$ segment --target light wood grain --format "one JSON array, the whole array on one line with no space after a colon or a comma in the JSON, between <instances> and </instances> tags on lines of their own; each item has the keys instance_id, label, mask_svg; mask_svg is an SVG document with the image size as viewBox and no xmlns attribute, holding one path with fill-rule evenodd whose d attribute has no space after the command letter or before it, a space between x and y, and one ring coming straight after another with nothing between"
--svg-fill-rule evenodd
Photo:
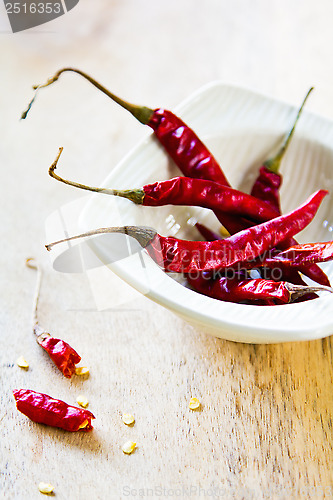
<instances>
[{"instance_id":1,"label":"light wood grain","mask_svg":"<svg viewBox=\"0 0 333 500\"><path fill-rule=\"evenodd\" d=\"M46 172L60 145L65 147L67 176L81 182L98 184L146 131L131 118L74 76L65 78L57 85L41 93L27 122L17 120L31 96L30 85L41 82L63 65L73 64L95 75L115 91L134 102L171 108L201 85L215 79L241 84L295 103L310 85L318 87L307 108L333 118L331 53L333 5L329 0L296 2L276 1L198 2L102 1L97 4L82 0L71 13L35 33L0 34L1 92L1 204L3 208L1 248L2 261L0 326L1 401L0 410L0 496L7 499L41 499L37 486L40 481L53 483L56 499L178 498L317 499L333 497L332 455L332 338L309 342L274 345L239 345L208 336L122 285L123 303L99 311L87 274L67 275L54 272L45 249L44 222L51 213L81 195L49 179ZM96 417L93 432L71 434L31 422L16 410L11 390L22 387L45 392L75 405L77 394L84 392ZM30 254L38 258L45 268L40 306L42 325L74 346L91 372L89 379L64 379L35 341L30 328L31 304L36 275L23 264ZM137 449L130 457L123 454L120 446L129 439L137 442ZM121 420L123 411L135 414L134 426L126 427ZM190 411L187 404L193 395L203 403L200 411ZM28 372L16 367L15 360L22 354L30 363Z\"/></svg>"}]
</instances>

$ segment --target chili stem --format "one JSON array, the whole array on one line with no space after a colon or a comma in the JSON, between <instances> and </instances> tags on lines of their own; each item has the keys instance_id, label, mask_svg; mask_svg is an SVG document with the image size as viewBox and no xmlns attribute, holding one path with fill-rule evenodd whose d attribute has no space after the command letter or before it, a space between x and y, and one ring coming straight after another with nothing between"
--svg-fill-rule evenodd
<instances>
[{"instance_id":1,"label":"chili stem","mask_svg":"<svg viewBox=\"0 0 333 500\"><path fill-rule=\"evenodd\" d=\"M288 134L287 134L281 147L278 152L274 157L267 160L263 165L269 170L274 173L278 173L282 159L289 145L294 133L296 126L308 97L314 88L312 86L308 91L304 99L300 108L299 109L292 127Z\"/></svg>"},{"instance_id":2,"label":"chili stem","mask_svg":"<svg viewBox=\"0 0 333 500\"><path fill-rule=\"evenodd\" d=\"M42 278L42 270L38 263L36 262L35 258L26 258L26 266L37 271L37 278L35 292L33 301L33 305L32 324L34 334L39 335L45 331L39 326L38 315L38 308L40 293Z\"/></svg>"},{"instance_id":3,"label":"chili stem","mask_svg":"<svg viewBox=\"0 0 333 500\"><path fill-rule=\"evenodd\" d=\"M87 80L98 89L105 94L115 102L125 109L129 111L137 120L144 124L148 124L152 116L154 111L148 107L135 105L128 102L120 98L100 84L96 80L80 70L71 67L67 67L60 70L52 77L48 79L46 83L34 86L35 94L28 106L26 110L21 114L21 119L25 119L31 108L36 98L37 94L41 88L44 88L56 82L59 78L62 73L67 72L73 72L78 74Z\"/></svg>"},{"instance_id":4,"label":"chili stem","mask_svg":"<svg viewBox=\"0 0 333 500\"><path fill-rule=\"evenodd\" d=\"M290 301L293 300L293 301L302 296L308 293L313 293L323 291L327 291L331 293L333 293L333 288L326 286L322 285L318 286L309 286L297 285L287 282L285 282L285 286L288 291L290 294Z\"/></svg>"},{"instance_id":5,"label":"chili stem","mask_svg":"<svg viewBox=\"0 0 333 500\"><path fill-rule=\"evenodd\" d=\"M80 239L82 238L100 234L117 233L125 234L136 239L144 249L155 236L156 236L157 232L153 229L145 227L139 226L125 226L121 227L117 227L101 228L67 238L53 242L44 246L49 252L52 248L52 247L58 244L76 239Z\"/></svg>"},{"instance_id":6,"label":"chili stem","mask_svg":"<svg viewBox=\"0 0 333 500\"><path fill-rule=\"evenodd\" d=\"M120 190L88 186L83 184L72 181L67 180L61 177L55 173L57 166L58 161L64 148L60 147L56 158L52 164L49 169L49 175L53 178L68 185L81 189L99 193L122 197L128 199L133 202L137 204L143 204L143 200L145 195L144 191L142 189L126 190Z\"/></svg>"}]
</instances>

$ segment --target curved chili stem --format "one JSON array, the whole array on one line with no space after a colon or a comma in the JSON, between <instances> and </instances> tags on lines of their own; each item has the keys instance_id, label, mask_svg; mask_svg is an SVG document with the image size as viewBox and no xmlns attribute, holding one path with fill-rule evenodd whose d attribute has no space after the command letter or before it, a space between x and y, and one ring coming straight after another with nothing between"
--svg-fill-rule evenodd
<instances>
[{"instance_id":1,"label":"curved chili stem","mask_svg":"<svg viewBox=\"0 0 333 500\"><path fill-rule=\"evenodd\" d=\"M123 197L132 201L137 204L142 204L145 194L142 189L126 190L120 190L94 187L85 185L72 181L67 180L61 177L55 173L57 166L58 161L63 151L63 147L60 147L56 158L52 164L49 169L49 175L53 178L63 183L77 188L94 192L116 196Z\"/></svg>"},{"instance_id":2,"label":"curved chili stem","mask_svg":"<svg viewBox=\"0 0 333 500\"><path fill-rule=\"evenodd\" d=\"M121 227L113 227L101 228L67 238L56 241L46 245L45 246L49 252L52 248L52 247L58 244L76 239L79 239L100 234L119 233L127 235L136 239L144 249L157 234L156 230L146 227L142 226L123 226Z\"/></svg>"},{"instance_id":3,"label":"curved chili stem","mask_svg":"<svg viewBox=\"0 0 333 500\"><path fill-rule=\"evenodd\" d=\"M21 119L25 119L31 108L35 100L40 89L44 88L56 82L59 78L62 73L67 72L73 72L78 74L87 80L93 85L122 107L127 110L139 121L144 124L148 124L154 112L153 110L149 108L144 106L140 106L132 104L120 98L111 92L83 71L71 67L67 67L60 70L52 77L48 79L46 83L34 86L35 94L33 98L30 102L26 110L21 114Z\"/></svg>"},{"instance_id":4,"label":"curved chili stem","mask_svg":"<svg viewBox=\"0 0 333 500\"><path fill-rule=\"evenodd\" d=\"M26 266L37 271L37 276L36 287L33 302L33 317L32 321L33 325L33 333L38 336L43 335L51 336L45 332L39 325L38 314L38 308L40 292L42 279L42 270L40 266L37 262L35 258L31 257L26 259Z\"/></svg>"},{"instance_id":5,"label":"curved chili stem","mask_svg":"<svg viewBox=\"0 0 333 500\"><path fill-rule=\"evenodd\" d=\"M269 159L265 161L263 165L269 170L274 173L278 173L282 159L285 153L294 134L295 128L303 109L308 97L314 88L315 87L311 87L308 91L299 109L292 127L288 134L287 134L281 147L278 152L274 157Z\"/></svg>"}]
</instances>

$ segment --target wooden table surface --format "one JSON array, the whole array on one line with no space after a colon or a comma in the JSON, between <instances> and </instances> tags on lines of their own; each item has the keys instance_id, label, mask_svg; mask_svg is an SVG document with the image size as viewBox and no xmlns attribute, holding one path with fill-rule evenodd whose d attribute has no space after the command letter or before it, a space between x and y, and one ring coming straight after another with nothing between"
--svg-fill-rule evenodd
<instances>
[{"instance_id":1,"label":"wooden table surface","mask_svg":"<svg viewBox=\"0 0 333 500\"><path fill-rule=\"evenodd\" d=\"M247 86L297 105L309 86L316 86L307 109L333 119L332 0L304 1L221 0L195 1L80 0L78 6L65 16L39 28L11 35L2 5L0 11L1 206L2 210L1 331L0 498L37 500L39 481L53 484L56 499L193 498L278 499L329 498L333 496L332 455L332 337L310 342L263 345L237 344L205 335L118 281L114 284L118 300L104 307L88 274L66 274L55 272L45 250L45 222L50 215L83 195L49 179L46 171L60 146L65 146L68 177L98 185L147 130L76 76L64 76L59 84L41 93L28 119L21 123L18 117L32 95L31 85L42 82L59 68L70 64L89 72L126 99L153 107L172 108L196 89L213 80ZM13 388L28 388L44 392L76 405L77 394L85 393L96 417L93 433L68 433L31 422L14 408ZM40 304L41 325L77 348L90 371L90 378L65 380L34 341L30 325L35 273L25 267L25 257L36 256L45 268ZM137 441L137 450L128 457L120 449L126 440ZM121 419L123 411L135 414L135 426L126 427ZM201 411L191 412L187 405L193 395L202 401ZM14 363L21 354L29 361L29 370L22 370Z\"/></svg>"}]
</instances>

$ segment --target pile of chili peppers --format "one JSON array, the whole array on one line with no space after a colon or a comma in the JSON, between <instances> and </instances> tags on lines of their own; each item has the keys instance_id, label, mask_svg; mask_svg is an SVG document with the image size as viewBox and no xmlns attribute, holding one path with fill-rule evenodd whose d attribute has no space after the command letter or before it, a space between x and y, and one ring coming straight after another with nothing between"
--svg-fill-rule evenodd
<instances>
[{"instance_id":1,"label":"pile of chili peppers","mask_svg":"<svg viewBox=\"0 0 333 500\"><path fill-rule=\"evenodd\" d=\"M95 80L81 71L73 68L64 68L58 72L43 85L34 87L36 91L57 81L62 73L70 71L79 74L128 111L142 123L152 128L155 136L178 167L184 176L144 186L139 189L122 191L88 186L61 178L55 171L62 148L49 170L50 175L59 181L78 188L126 198L137 204L148 206L177 205L201 206L212 211L231 236L222 239L208 228L198 222L197 229L207 241L186 241L159 235L155 230L139 227L104 228L63 240L110 232L120 232L134 237L156 262L167 272L185 273L190 286L198 292L220 300L259 305L274 305L316 298L315 292L322 290L332 291L328 278L317 264L333 258L333 242L299 245L293 237L311 222L328 191L322 190L314 193L298 208L287 214L281 215L279 189L283 180L279 171L280 164L289 144L306 100L312 89L307 93L291 129L286 135L278 154L264 163L261 167L250 194L233 189L215 158L194 132L178 117L168 110L149 108L128 103L109 91ZM319 284L310 287L304 282L302 274ZM258 270L260 277L254 279L250 272L252 268ZM21 117L26 117L37 94ZM56 242L46 246L51 248Z\"/></svg>"}]
</instances>

